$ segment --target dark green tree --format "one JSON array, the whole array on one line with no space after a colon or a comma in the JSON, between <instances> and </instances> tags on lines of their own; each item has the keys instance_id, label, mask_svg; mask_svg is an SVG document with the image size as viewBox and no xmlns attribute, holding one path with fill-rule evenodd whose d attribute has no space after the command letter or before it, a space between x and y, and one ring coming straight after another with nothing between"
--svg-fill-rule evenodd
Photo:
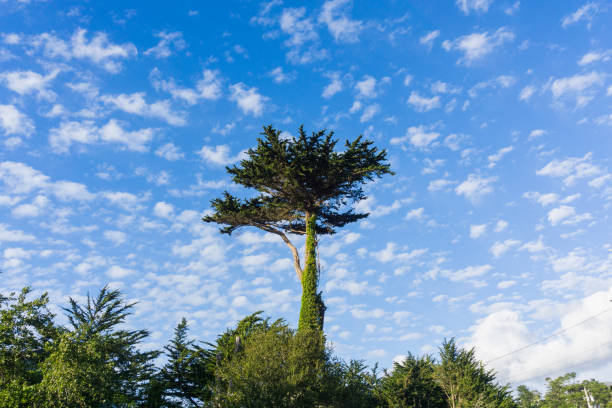
<instances>
[{"instance_id":1,"label":"dark green tree","mask_svg":"<svg viewBox=\"0 0 612 408\"><path fill-rule=\"evenodd\" d=\"M172 406L174 401L178 402L175 406L186 407L202 407L203 402L211 400L212 387L214 383L214 370L213 359L214 355L211 351L196 345L194 341L188 339L188 327L187 322L184 317L174 330L174 338L164 347L168 360L162 369L160 377L164 385L167 406Z\"/></svg>"},{"instance_id":2,"label":"dark green tree","mask_svg":"<svg viewBox=\"0 0 612 408\"><path fill-rule=\"evenodd\" d=\"M448 407L443 389L436 382L434 374L435 372L435 360L430 356L417 357L409 353L407 357L401 362L394 363L393 371L387 374L382 378L380 386L380 393L383 400L387 403L389 407L398 408L444 408Z\"/></svg>"},{"instance_id":3,"label":"dark green tree","mask_svg":"<svg viewBox=\"0 0 612 408\"><path fill-rule=\"evenodd\" d=\"M135 304L125 302L119 291L104 287L94 299L88 295L86 305L81 305L71 297L70 307L65 309L72 330L65 331L59 340L49 348L50 354L42 365L43 378L40 387L41 398L46 402L42 406L67 407L134 406L147 398L144 394L145 386L154 375L153 359L159 355L158 351L144 352L139 350L138 346L150 333L146 330L127 330L119 328Z\"/></svg>"},{"instance_id":4,"label":"dark green tree","mask_svg":"<svg viewBox=\"0 0 612 408\"><path fill-rule=\"evenodd\" d=\"M53 322L54 315L47 310L48 298L46 293L32 300L27 299L31 292L30 287L24 287L19 295L12 293L7 296L0 295L0 407L25 407L32 406L35 392L35 386L41 381L42 375L39 365L49 356L44 345L58 336L58 329Z\"/></svg>"},{"instance_id":5,"label":"dark green tree","mask_svg":"<svg viewBox=\"0 0 612 408\"><path fill-rule=\"evenodd\" d=\"M515 408L516 405L511 395L508 385L502 386L495 381L496 376L493 370L487 370L481 361L476 358L474 349L467 350L459 347L454 339L445 340L439 348L440 359L434 373L436 381L445 393L449 408L477 407L488 408Z\"/></svg>"},{"instance_id":6,"label":"dark green tree","mask_svg":"<svg viewBox=\"0 0 612 408\"><path fill-rule=\"evenodd\" d=\"M393 174L386 159L386 150L379 151L372 142L358 137L352 142L347 141L342 151L336 151L337 140L333 140L333 132L320 131L307 135L301 126L297 138L283 138L280 131L268 126L263 129L256 148L247 150L247 157L237 165L226 168L235 183L257 190L259 194L254 197L243 200L225 192L223 197L212 200L213 213L203 218L204 222L214 222L223 225L220 232L229 234L241 227L251 226L280 236L292 252L295 270L302 286L301 308L298 329L307 328L322 329L325 308L318 287L317 236L321 234L333 234L338 228L367 217L367 213L355 213L351 206L356 202L365 198L363 187L365 183L386 174ZM287 234L306 235L305 264L302 268L297 248L291 242Z\"/></svg>"}]
</instances>

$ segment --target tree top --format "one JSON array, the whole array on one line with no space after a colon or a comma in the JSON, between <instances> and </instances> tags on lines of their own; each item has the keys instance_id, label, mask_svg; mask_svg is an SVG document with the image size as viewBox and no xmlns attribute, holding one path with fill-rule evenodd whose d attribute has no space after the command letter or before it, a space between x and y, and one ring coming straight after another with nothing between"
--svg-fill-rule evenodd
<instances>
[{"instance_id":1,"label":"tree top","mask_svg":"<svg viewBox=\"0 0 612 408\"><path fill-rule=\"evenodd\" d=\"M206 222L214 222L225 225L220 231L229 234L241 226L254 226L270 232L281 231L300 234L305 234L305 216L317 216L317 234L333 234L337 228L366 217L368 213L355 213L350 206L366 197L362 185L386 174L393 174L387 161L387 152L374 146L372 141L364 140L361 135L352 141L347 140L342 151L336 149L338 141L333 138L334 133L323 130L307 135L302 126L297 137L284 138L281 131L267 125L257 140L257 146L248 150L245 158L239 164L226 168L235 183L257 190L260 195L244 200L234 197L226 191L222 197L211 201L214 213L202 219Z\"/></svg>"}]
</instances>

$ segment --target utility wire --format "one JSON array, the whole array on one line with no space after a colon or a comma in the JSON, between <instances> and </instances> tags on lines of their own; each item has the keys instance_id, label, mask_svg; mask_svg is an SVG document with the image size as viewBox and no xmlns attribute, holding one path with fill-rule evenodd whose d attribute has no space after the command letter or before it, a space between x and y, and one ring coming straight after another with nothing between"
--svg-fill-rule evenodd
<instances>
[{"instance_id":1,"label":"utility wire","mask_svg":"<svg viewBox=\"0 0 612 408\"><path fill-rule=\"evenodd\" d=\"M589 317L571 326L553 333L553 334L539 340L502 355L487 361L485 364L488 364L524 350L535 345L543 342L559 335L560 334L565 332L576 327L596 318L597 317L612 310L612 308L609 308L599 313Z\"/></svg>"},{"instance_id":2,"label":"utility wire","mask_svg":"<svg viewBox=\"0 0 612 408\"><path fill-rule=\"evenodd\" d=\"M513 378L523 378L522 381L528 380L542 375L551 373L555 371L560 368L569 369L575 368L587 364L600 359L597 357L568 366L564 366L563 362L551 365L543 370L536 371L532 371L534 374L528 377L521 376L521 377L516 376ZM571 356L573 357L579 356L584 353L612 343L612 340L610 340L605 342L581 351L580 353L577 353ZM498 382L507 382L512 383L516 380L512 379L506 379L506 377L502 377Z\"/></svg>"}]
</instances>

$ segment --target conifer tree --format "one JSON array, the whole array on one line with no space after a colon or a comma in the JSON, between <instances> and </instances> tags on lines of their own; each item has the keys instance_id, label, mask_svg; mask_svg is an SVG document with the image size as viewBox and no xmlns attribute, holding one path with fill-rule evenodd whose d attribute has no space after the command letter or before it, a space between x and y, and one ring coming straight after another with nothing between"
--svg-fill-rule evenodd
<instances>
[{"instance_id":1,"label":"conifer tree","mask_svg":"<svg viewBox=\"0 0 612 408\"><path fill-rule=\"evenodd\" d=\"M292 251L295 270L302 286L301 308L298 329L322 329L325 308L318 287L319 274L316 249L318 235L335 233L338 228L367 217L368 213L355 213L351 205L365 198L363 187L365 183L386 174L393 174L386 159L386 150L377 150L372 141L364 140L360 136L351 142L347 141L342 151L336 151L337 140L333 140L333 132L319 131L308 136L301 126L297 138L284 138L281 131L269 126L263 128L256 148L247 150L247 157L237 165L226 168L235 183L257 190L259 194L243 200L225 192L223 197L212 200L213 214L202 218L206 222L214 222L223 225L220 232L229 234L241 227L251 226L278 235ZM306 235L305 262L302 269L298 251L286 234Z\"/></svg>"}]
</instances>

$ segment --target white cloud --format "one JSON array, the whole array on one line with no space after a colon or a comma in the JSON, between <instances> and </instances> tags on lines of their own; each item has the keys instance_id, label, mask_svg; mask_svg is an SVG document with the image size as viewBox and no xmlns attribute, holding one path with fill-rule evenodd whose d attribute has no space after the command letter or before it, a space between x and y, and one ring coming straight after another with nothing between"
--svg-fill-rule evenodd
<instances>
[{"instance_id":1,"label":"white cloud","mask_svg":"<svg viewBox=\"0 0 612 408\"><path fill-rule=\"evenodd\" d=\"M581 367L581 371L587 373L600 367L602 373L609 372L609 363L612 356L612 349L602 346L612 341L612 314L601 312L612 296L612 288L605 287L579 299L571 298L562 303L557 300L545 300L549 313L541 315L542 306L535 312L528 310L521 313L521 305L507 304L494 309L470 328L471 334L467 347L475 347L477 357L498 373L503 382L510 382L516 384L572 371L576 367ZM550 325L547 333L542 333L541 328L545 322ZM572 327L588 319L588 324ZM516 351L506 357L502 357L512 351Z\"/></svg>"},{"instance_id":2,"label":"white cloud","mask_svg":"<svg viewBox=\"0 0 612 408\"><path fill-rule=\"evenodd\" d=\"M542 136L547 134L548 133L546 130L540 129L535 129L530 132L528 139L530 141L534 139Z\"/></svg>"},{"instance_id":3,"label":"white cloud","mask_svg":"<svg viewBox=\"0 0 612 408\"><path fill-rule=\"evenodd\" d=\"M428 127L423 125L417 126L419 127L412 126L407 129L405 136L401 137L395 137L391 139L390 143L393 145L400 145L408 142L414 146L418 148L426 148L436 140L440 135L439 133L432 130L432 127Z\"/></svg>"},{"instance_id":4,"label":"white cloud","mask_svg":"<svg viewBox=\"0 0 612 408\"><path fill-rule=\"evenodd\" d=\"M526 101L527 101L533 96L537 89L533 86L529 85L522 89L519 95L519 100Z\"/></svg>"},{"instance_id":5,"label":"white cloud","mask_svg":"<svg viewBox=\"0 0 612 408\"><path fill-rule=\"evenodd\" d=\"M117 265L113 265L106 271L106 275L111 278L114 279L120 279L136 274L136 271L132 269L124 268Z\"/></svg>"},{"instance_id":6,"label":"white cloud","mask_svg":"<svg viewBox=\"0 0 612 408\"><path fill-rule=\"evenodd\" d=\"M455 183L454 182L446 179L437 179L432 181L431 181L428 186L428 191L433 192L440 190L445 189L451 185Z\"/></svg>"},{"instance_id":7,"label":"white cloud","mask_svg":"<svg viewBox=\"0 0 612 408\"><path fill-rule=\"evenodd\" d=\"M555 193L550 193L542 194L538 192L527 192L523 194L523 197L534 200L540 204L540 205L545 206L555 203L559 200L559 195Z\"/></svg>"},{"instance_id":8,"label":"white cloud","mask_svg":"<svg viewBox=\"0 0 612 408\"><path fill-rule=\"evenodd\" d=\"M469 96L472 98L478 97L478 92L483 90L490 89L505 89L513 86L516 80L513 76L507 75L501 75L495 78L485 81L480 82L473 86L468 92Z\"/></svg>"},{"instance_id":9,"label":"white cloud","mask_svg":"<svg viewBox=\"0 0 612 408\"><path fill-rule=\"evenodd\" d=\"M153 211L156 216L163 218L169 218L174 212L174 206L171 204L164 202L157 202L154 207Z\"/></svg>"},{"instance_id":10,"label":"white cloud","mask_svg":"<svg viewBox=\"0 0 612 408\"><path fill-rule=\"evenodd\" d=\"M562 20L562 27L565 28L582 20L587 21L587 27L590 28L592 20L599 11L599 5L593 2L589 2L577 10L575 12L565 16Z\"/></svg>"},{"instance_id":11,"label":"white cloud","mask_svg":"<svg viewBox=\"0 0 612 408\"><path fill-rule=\"evenodd\" d=\"M327 282L325 286L325 290L328 291L338 290L345 291L353 295L359 295L368 294L381 295L382 293L380 288L372 285L366 281L359 282L351 279L348 280L344 279L334 279Z\"/></svg>"},{"instance_id":12,"label":"white cloud","mask_svg":"<svg viewBox=\"0 0 612 408\"><path fill-rule=\"evenodd\" d=\"M177 146L172 143L166 143L158 148L155 152L155 156L156 155L170 161L173 161L181 159L185 156L184 155Z\"/></svg>"},{"instance_id":13,"label":"white cloud","mask_svg":"<svg viewBox=\"0 0 612 408\"><path fill-rule=\"evenodd\" d=\"M562 205L549 211L548 215L548 219L551 225L555 226L561 221L576 214L574 207Z\"/></svg>"},{"instance_id":14,"label":"white cloud","mask_svg":"<svg viewBox=\"0 0 612 408\"><path fill-rule=\"evenodd\" d=\"M273 79L275 83L279 84L291 82L295 78L295 74L288 74L284 72L283 67L279 66L269 72L269 74Z\"/></svg>"},{"instance_id":15,"label":"white cloud","mask_svg":"<svg viewBox=\"0 0 612 408\"><path fill-rule=\"evenodd\" d=\"M526 243L520 247L520 250L528 251L530 253L537 253L543 251L548 248L544 245L541 235L537 241L531 241Z\"/></svg>"},{"instance_id":16,"label":"white cloud","mask_svg":"<svg viewBox=\"0 0 612 408\"><path fill-rule=\"evenodd\" d=\"M92 144L96 142L99 137L97 128L92 121L88 121L78 122L73 121L69 122L62 122L59 127L51 129L49 137L49 142L53 151L59 153L63 153L67 152L73 143Z\"/></svg>"},{"instance_id":17,"label":"white cloud","mask_svg":"<svg viewBox=\"0 0 612 408\"><path fill-rule=\"evenodd\" d=\"M29 193L34 190L47 187L49 183L49 177L27 165L19 162L6 161L4 162L0 162L0 180L9 187L12 193L17 194Z\"/></svg>"},{"instance_id":18,"label":"white cloud","mask_svg":"<svg viewBox=\"0 0 612 408\"><path fill-rule=\"evenodd\" d=\"M89 201L95 199L95 194L89 192L87 188L84 184L68 181L58 181L51 184L51 192L61 201Z\"/></svg>"},{"instance_id":19,"label":"white cloud","mask_svg":"<svg viewBox=\"0 0 612 408\"><path fill-rule=\"evenodd\" d=\"M153 86L157 90L162 90L169 93L174 99L178 99L183 101L190 105L194 105L201 100L218 100L222 95L222 83L218 71L214 70L204 69L202 73L202 78L197 81L195 89L178 86L172 78L165 80L161 78L161 72L156 68L151 71L149 77Z\"/></svg>"},{"instance_id":20,"label":"white cloud","mask_svg":"<svg viewBox=\"0 0 612 408\"><path fill-rule=\"evenodd\" d=\"M36 94L39 99L52 100L56 98L56 94L52 91L48 89L51 81L56 78L60 71L56 69L46 75L42 75L32 71L13 71L0 74L0 78L7 88L21 95Z\"/></svg>"},{"instance_id":21,"label":"white cloud","mask_svg":"<svg viewBox=\"0 0 612 408\"><path fill-rule=\"evenodd\" d=\"M497 287L500 289L506 289L515 285L517 282L513 280L505 280L507 281L502 281L498 283Z\"/></svg>"},{"instance_id":22,"label":"white cloud","mask_svg":"<svg viewBox=\"0 0 612 408\"><path fill-rule=\"evenodd\" d=\"M204 145L198 153L204 161L216 165L222 166L238 162L240 160L243 158L244 152L240 152L235 156L230 156L230 147L227 145L218 145L214 147Z\"/></svg>"},{"instance_id":23,"label":"white cloud","mask_svg":"<svg viewBox=\"0 0 612 408\"><path fill-rule=\"evenodd\" d=\"M144 91L130 94L120 94L115 96L107 95L102 96L101 100L107 104L113 105L116 108L127 113L134 114L142 116L162 119L171 125L180 126L185 125L186 121L184 115L172 111L170 104L168 100L164 100L148 104L144 97Z\"/></svg>"},{"instance_id":24,"label":"white cloud","mask_svg":"<svg viewBox=\"0 0 612 408\"><path fill-rule=\"evenodd\" d=\"M468 15L472 10L476 12L483 12L481 13L487 12L489 8L493 1L494 0L456 0L456 4L464 14Z\"/></svg>"},{"instance_id":25,"label":"white cloud","mask_svg":"<svg viewBox=\"0 0 612 408\"><path fill-rule=\"evenodd\" d=\"M363 112L362 116L360 118L360 123L363 123L368 121L374 117L374 116L380 112L380 107L378 104L374 104L366 107Z\"/></svg>"},{"instance_id":26,"label":"white cloud","mask_svg":"<svg viewBox=\"0 0 612 408\"><path fill-rule=\"evenodd\" d=\"M434 30L429 32L425 35L421 37L420 38L419 40L420 44L424 45L430 49L432 48L434 41L438 38L440 34L440 30Z\"/></svg>"},{"instance_id":27,"label":"white cloud","mask_svg":"<svg viewBox=\"0 0 612 408\"><path fill-rule=\"evenodd\" d=\"M455 189L456 195L462 195L473 204L479 203L484 196L493 192L493 188L492 184L497 180L497 177L485 177L475 174L469 174L467 179L457 186Z\"/></svg>"},{"instance_id":28,"label":"white cloud","mask_svg":"<svg viewBox=\"0 0 612 408\"><path fill-rule=\"evenodd\" d=\"M34 132L35 128L32 120L12 105L0 105L0 125L5 135L22 134L20 135L29 136Z\"/></svg>"},{"instance_id":29,"label":"white cloud","mask_svg":"<svg viewBox=\"0 0 612 408\"><path fill-rule=\"evenodd\" d=\"M49 201L47 197L40 195L36 196L31 204L22 204L17 206L12 210L11 215L16 218L29 218L36 217L42 214L45 207L48 205Z\"/></svg>"},{"instance_id":30,"label":"white cloud","mask_svg":"<svg viewBox=\"0 0 612 408\"><path fill-rule=\"evenodd\" d=\"M520 1L517 1L510 6L504 9L505 14L509 15L510 16L514 15L519 9L520 7Z\"/></svg>"},{"instance_id":31,"label":"white cloud","mask_svg":"<svg viewBox=\"0 0 612 408\"><path fill-rule=\"evenodd\" d=\"M25 233L19 230L10 230L8 225L0 223L0 242L28 242L35 241L36 237L30 234Z\"/></svg>"},{"instance_id":32,"label":"white cloud","mask_svg":"<svg viewBox=\"0 0 612 408\"><path fill-rule=\"evenodd\" d=\"M172 55L172 48L179 51L185 49L187 45L183 38L182 32L170 32L162 31L154 35L160 39L157 45L145 51L143 55L151 55L158 59L166 58Z\"/></svg>"},{"instance_id":33,"label":"white cloud","mask_svg":"<svg viewBox=\"0 0 612 408\"><path fill-rule=\"evenodd\" d=\"M536 171L536 175L554 177L564 177L563 181L566 186L572 185L576 180L600 175L602 172L601 168L591 163L592 153L589 152L582 157L570 157L563 160L554 159L541 169Z\"/></svg>"},{"instance_id":34,"label":"white cloud","mask_svg":"<svg viewBox=\"0 0 612 408\"><path fill-rule=\"evenodd\" d=\"M357 91L357 97L364 98L372 98L377 96L377 89L376 91L377 84L377 80L373 77L369 75L365 75L361 81L359 81L355 84L355 88Z\"/></svg>"},{"instance_id":35,"label":"white cloud","mask_svg":"<svg viewBox=\"0 0 612 408\"><path fill-rule=\"evenodd\" d=\"M336 72L330 72L325 75L330 79L330 84L326 85L322 93L322 97L326 98L326 99L331 97L343 89L342 81L340 79L340 74Z\"/></svg>"},{"instance_id":36,"label":"white cloud","mask_svg":"<svg viewBox=\"0 0 612 408\"><path fill-rule=\"evenodd\" d=\"M419 208L413 209L408 212L405 217L406 220L422 220L424 217L424 209L425 208L421 207Z\"/></svg>"},{"instance_id":37,"label":"white cloud","mask_svg":"<svg viewBox=\"0 0 612 408\"><path fill-rule=\"evenodd\" d=\"M241 82L230 86L230 100L235 101L244 114L251 114L257 117L261 115L263 111L265 102L268 98L258 93L257 88L253 87L248 89L244 83Z\"/></svg>"},{"instance_id":38,"label":"white cloud","mask_svg":"<svg viewBox=\"0 0 612 408\"><path fill-rule=\"evenodd\" d=\"M128 58L133 55L137 54L136 48L132 43L118 44L114 44L109 41L105 33L97 32L89 42L85 37L86 33L86 29L80 29L75 32L71 39L72 53L73 58L88 59L97 64L101 64L106 70L113 73L118 72L121 68L121 64L115 59Z\"/></svg>"},{"instance_id":39,"label":"white cloud","mask_svg":"<svg viewBox=\"0 0 612 408\"><path fill-rule=\"evenodd\" d=\"M298 64L305 64L325 58L328 53L324 50L317 49L317 44L319 37L316 31L314 23L310 17L306 17L306 7L288 8L284 9L279 20L279 24L282 32L290 37L283 43L290 49L287 53L287 59L293 63Z\"/></svg>"},{"instance_id":40,"label":"white cloud","mask_svg":"<svg viewBox=\"0 0 612 408\"><path fill-rule=\"evenodd\" d=\"M486 233L487 224L480 224L478 225L471 225L470 228L470 238L475 239L479 238L480 237Z\"/></svg>"},{"instance_id":41,"label":"white cloud","mask_svg":"<svg viewBox=\"0 0 612 408\"><path fill-rule=\"evenodd\" d=\"M456 94L460 92L462 88L454 86L448 83L437 80L431 84L431 90L433 93L446 94Z\"/></svg>"},{"instance_id":42,"label":"white cloud","mask_svg":"<svg viewBox=\"0 0 612 408\"><path fill-rule=\"evenodd\" d=\"M582 66L601 61L605 62L609 61L612 57L612 50L608 50L606 51L592 51L582 56L578 63L578 65Z\"/></svg>"},{"instance_id":43,"label":"white cloud","mask_svg":"<svg viewBox=\"0 0 612 408\"><path fill-rule=\"evenodd\" d=\"M496 224L494 231L496 232L500 232L504 230L508 227L509 223L504 220L498 220L498 221Z\"/></svg>"},{"instance_id":44,"label":"white cloud","mask_svg":"<svg viewBox=\"0 0 612 408\"><path fill-rule=\"evenodd\" d=\"M588 182L588 186L595 188L600 188L610 180L612 180L612 175L608 173L594 179Z\"/></svg>"},{"instance_id":45,"label":"white cloud","mask_svg":"<svg viewBox=\"0 0 612 408\"><path fill-rule=\"evenodd\" d=\"M417 259L429 251L426 249L415 249L409 252L396 252L397 244L392 242L388 242L385 248L379 251L372 251L370 255L380 262L385 263L392 261L401 262L406 262L413 261Z\"/></svg>"},{"instance_id":46,"label":"white cloud","mask_svg":"<svg viewBox=\"0 0 612 408\"><path fill-rule=\"evenodd\" d=\"M100 129L100 140L112 143L116 143L124 145L129 150L140 152L144 152L148 151L147 143L152 140L154 133L153 129L148 128L135 131L126 131L120 126L119 122L112 118L107 124Z\"/></svg>"},{"instance_id":47,"label":"white cloud","mask_svg":"<svg viewBox=\"0 0 612 408\"><path fill-rule=\"evenodd\" d=\"M340 42L353 43L359 41L359 34L363 27L362 22L357 20L350 19L347 15L346 6L350 4L352 0L327 0L323 5L322 10L318 18L318 21L325 24L330 32L333 36L336 42Z\"/></svg>"},{"instance_id":48,"label":"white cloud","mask_svg":"<svg viewBox=\"0 0 612 408\"><path fill-rule=\"evenodd\" d=\"M513 151L513 146L508 146L498 150L496 154L488 156L488 160L489 162L488 167L491 168L495 167L498 162L507 154Z\"/></svg>"},{"instance_id":49,"label":"white cloud","mask_svg":"<svg viewBox=\"0 0 612 408\"><path fill-rule=\"evenodd\" d=\"M513 239L509 239L504 241L496 241L490 249L490 251L494 257L494 258L498 258L512 248L512 247L520 245L521 242Z\"/></svg>"},{"instance_id":50,"label":"white cloud","mask_svg":"<svg viewBox=\"0 0 612 408\"><path fill-rule=\"evenodd\" d=\"M582 107L589 103L593 98L597 88L603 86L605 77L603 74L593 71L586 74L577 74L573 76L556 79L551 83L550 87L553 97L557 102L561 102L565 99L575 99L576 106L577 108Z\"/></svg>"},{"instance_id":51,"label":"white cloud","mask_svg":"<svg viewBox=\"0 0 612 408\"><path fill-rule=\"evenodd\" d=\"M479 33L474 33L459 37L452 41L447 40L443 42L443 46L447 51L456 50L463 53L463 57L456 62L460 63L470 65L480 60L500 47L505 43L513 40L515 36L511 30L505 27L502 27L492 34L487 32Z\"/></svg>"},{"instance_id":52,"label":"white cloud","mask_svg":"<svg viewBox=\"0 0 612 408\"><path fill-rule=\"evenodd\" d=\"M486 264L487 265L470 266L453 272L451 271L445 271L444 276L448 277L452 281L463 281L474 278L479 277L486 274L494 268L490 265Z\"/></svg>"},{"instance_id":53,"label":"white cloud","mask_svg":"<svg viewBox=\"0 0 612 408\"><path fill-rule=\"evenodd\" d=\"M104 237L108 240L112 242L116 245L120 245L127 241L127 236L124 232L116 230L106 230L108 231L104 231Z\"/></svg>"},{"instance_id":54,"label":"white cloud","mask_svg":"<svg viewBox=\"0 0 612 408\"><path fill-rule=\"evenodd\" d=\"M62 122L58 128L51 129L49 137L49 142L53 151L57 153L67 153L73 143L88 144L93 144L99 141L122 144L129 150L141 152L148 151L147 143L154 137L154 130L149 128L135 131L127 131L122 128L120 123L112 118L106 125L99 129L94 125L92 121L74 122Z\"/></svg>"},{"instance_id":55,"label":"white cloud","mask_svg":"<svg viewBox=\"0 0 612 408\"><path fill-rule=\"evenodd\" d=\"M440 107L440 100L439 96L434 96L430 98L424 97L426 96L421 96L418 92L412 91L407 101L407 103L413 106L416 111L421 112L426 112L436 108Z\"/></svg>"}]
</instances>

